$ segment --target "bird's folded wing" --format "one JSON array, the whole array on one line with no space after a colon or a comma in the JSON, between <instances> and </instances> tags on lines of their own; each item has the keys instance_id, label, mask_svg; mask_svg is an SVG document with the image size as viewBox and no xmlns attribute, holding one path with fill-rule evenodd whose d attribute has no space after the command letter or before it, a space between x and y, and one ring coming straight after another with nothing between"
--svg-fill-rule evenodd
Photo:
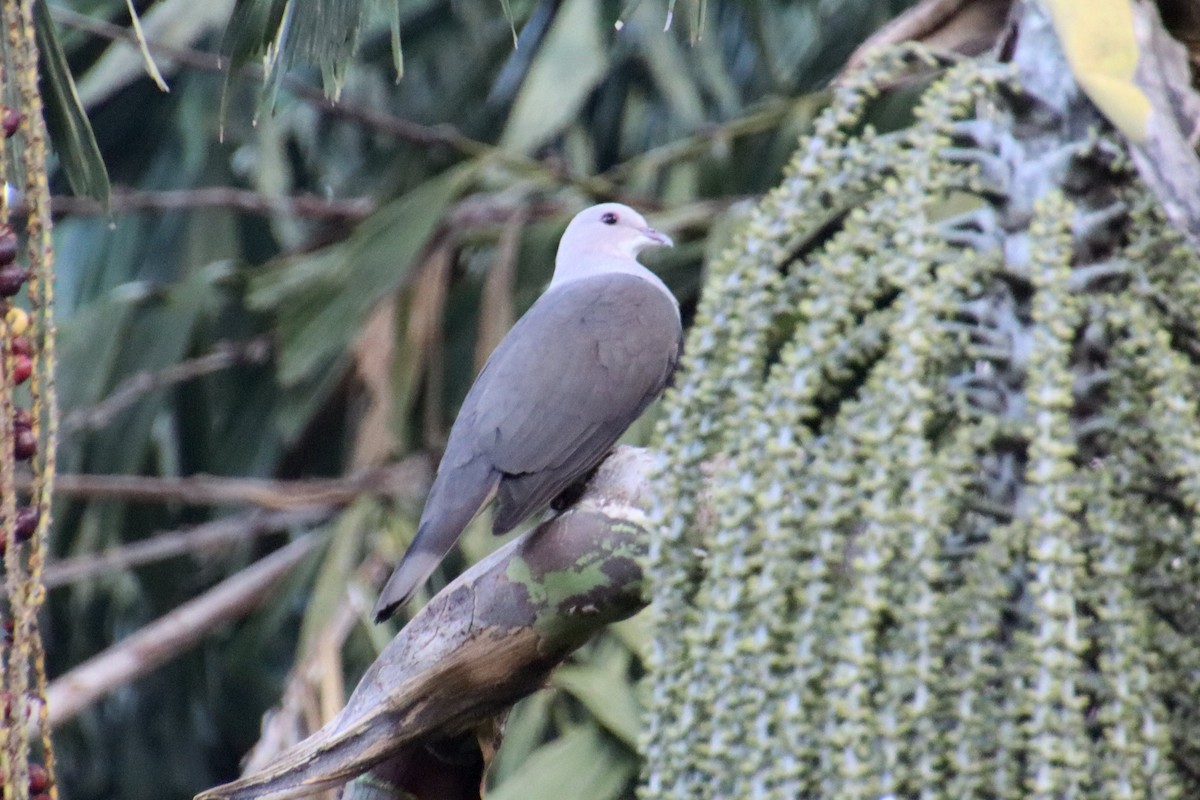
<instances>
[{"instance_id":1,"label":"bird's folded wing","mask_svg":"<svg viewBox=\"0 0 1200 800\"><path fill-rule=\"evenodd\" d=\"M506 477L500 488L495 529L502 533L565 490L592 468L664 387L679 356L679 316L673 301L652 283L633 275L611 274L570 282L544 295L522 319L489 360L486 371L460 413L472 415L479 438L476 445Z\"/></svg>"}]
</instances>

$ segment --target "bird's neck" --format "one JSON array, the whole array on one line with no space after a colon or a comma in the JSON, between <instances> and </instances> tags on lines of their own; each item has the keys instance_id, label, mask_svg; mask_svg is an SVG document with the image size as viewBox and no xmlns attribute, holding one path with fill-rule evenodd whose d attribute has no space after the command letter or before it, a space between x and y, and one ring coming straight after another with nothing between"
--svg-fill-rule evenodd
<instances>
[{"instance_id":1,"label":"bird's neck","mask_svg":"<svg viewBox=\"0 0 1200 800\"><path fill-rule=\"evenodd\" d=\"M547 291L577 280L613 274L627 274L642 278L660 290L678 307L678 302L673 294L658 276L634 259L608 256L603 256L590 261L586 264L575 262L570 264L558 263Z\"/></svg>"}]
</instances>

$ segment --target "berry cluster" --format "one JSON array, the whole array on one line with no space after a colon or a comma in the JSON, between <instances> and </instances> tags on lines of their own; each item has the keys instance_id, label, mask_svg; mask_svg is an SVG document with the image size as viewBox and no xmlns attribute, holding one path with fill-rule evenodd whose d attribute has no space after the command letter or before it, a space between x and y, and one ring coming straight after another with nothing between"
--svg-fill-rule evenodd
<instances>
[{"instance_id":1,"label":"berry cluster","mask_svg":"<svg viewBox=\"0 0 1200 800\"><path fill-rule=\"evenodd\" d=\"M12 303L12 298L20 292L29 278L29 271L16 261L19 248L18 236L9 225L0 226L0 359L9 372L6 378L13 386L23 384L30 378L33 368L31 341L27 335L30 321L26 311ZM26 408L16 408L10 421L13 457L18 461L28 461L37 454L38 438L33 416ZM36 529L39 516L38 508L31 506L23 506L17 509L15 524L15 539L19 542L27 541ZM0 123L7 138L19 122L9 109L0 114ZM0 555L4 552L7 537L0 537Z\"/></svg>"},{"instance_id":2,"label":"berry cluster","mask_svg":"<svg viewBox=\"0 0 1200 800\"><path fill-rule=\"evenodd\" d=\"M30 271L17 261L20 240L10 226L3 225L0 229L0 378L14 386L24 384L33 373L32 344L27 335L30 322L28 314L11 300L21 292L30 277ZM11 425L13 458L18 461L28 461L38 453L38 439L34 416L27 408L16 407L10 420L0 420L0 424ZM28 794L31 800L51 800L51 777L46 767L32 760L28 765ZM17 507L13 538L19 543L29 540L37 528L40 513L36 506L26 505ZM14 136L25 117L16 109L0 106L0 129L6 139ZM11 727L14 721L14 696L9 692L0 692L0 727ZM12 645L14 634L14 622L3 618L0 622L0 650ZM8 535L0 535L0 557L4 554ZM6 782L7 777L0 772L0 786Z\"/></svg>"},{"instance_id":3,"label":"berry cluster","mask_svg":"<svg viewBox=\"0 0 1200 800\"><path fill-rule=\"evenodd\" d=\"M30 800L50 800L51 796L50 791L51 780L49 772L42 764L31 761L27 766L28 778L28 791ZM3 723L7 725L11 724L14 709L13 696L8 692L1 692L0 697L0 711L3 715ZM3 626L2 636L11 637L11 621L6 621ZM0 772L0 784L4 784L5 776Z\"/></svg>"},{"instance_id":4,"label":"berry cluster","mask_svg":"<svg viewBox=\"0 0 1200 800\"><path fill-rule=\"evenodd\" d=\"M24 310L11 304L10 299L19 293L29 278L29 271L17 262L18 240L10 225L0 226L0 310L14 362L14 373L12 377L14 384L23 383L32 371L30 342L25 335L29 322L28 316Z\"/></svg>"}]
</instances>

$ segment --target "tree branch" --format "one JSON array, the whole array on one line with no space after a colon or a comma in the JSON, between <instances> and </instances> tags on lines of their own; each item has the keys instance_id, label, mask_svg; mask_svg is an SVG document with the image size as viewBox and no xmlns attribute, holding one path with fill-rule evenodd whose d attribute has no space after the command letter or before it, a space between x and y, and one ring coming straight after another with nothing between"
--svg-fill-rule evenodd
<instances>
[{"instance_id":1,"label":"tree branch","mask_svg":"<svg viewBox=\"0 0 1200 800\"><path fill-rule=\"evenodd\" d=\"M993 47L1005 28L1012 0L922 0L880 28L855 49L839 73L837 80L842 81L851 73L863 67L872 51L909 42L919 42L932 49L972 56L977 55Z\"/></svg>"},{"instance_id":2,"label":"tree branch","mask_svg":"<svg viewBox=\"0 0 1200 800\"><path fill-rule=\"evenodd\" d=\"M308 534L227 579L199 597L182 605L75 668L51 683L46 694L50 727L54 728L71 719L105 695L155 668L193 645L216 626L247 613L262 602L279 581L308 555L321 539L314 534Z\"/></svg>"},{"instance_id":3,"label":"tree branch","mask_svg":"<svg viewBox=\"0 0 1200 800\"><path fill-rule=\"evenodd\" d=\"M1200 161L1195 150L1200 143L1200 95L1192 87L1188 49L1165 30L1154 4L1134 4L1134 14L1139 56L1134 80L1145 95L1153 109L1146 120L1145 137L1130 142L1133 159L1140 175L1157 196L1167 217L1195 248L1200 249L1200 195L1196 192L1200 181Z\"/></svg>"},{"instance_id":4,"label":"tree branch","mask_svg":"<svg viewBox=\"0 0 1200 800\"><path fill-rule=\"evenodd\" d=\"M331 199L309 194L290 196L273 196L254 191L227 187L205 187L184 190L144 191L117 188L112 191L108 209L92 198L72 196L54 196L50 202L54 216L93 216L105 214L210 209L230 209L256 215L283 215L306 219L358 221L370 215L377 208L374 200L367 198Z\"/></svg>"},{"instance_id":5,"label":"tree branch","mask_svg":"<svg viewBox=\"0 0 1200 800\"><path fill-rule=\"evenodd\" d=\"M249 538L299 526L313 526L332 515L331 509L309 509L296 511L272 512L254 511L248 514L214 521L187 529L158 533L146 539L103 552L52 562L45 567L41 581L46 589L52 589L105 574L120 571L186 554L209 550L242 542Z\"/></svg>"},{"instance_id":6,"label":"tree branch","mask_svg":"<svg viewBox=\"0 0 1200 800\"><path fill-rule=\"evenodd\" d=\"M420 502L430 482L432 468L428 456L416 454L396 463L368 470L341 479L303 479L294 481L197 475L178 478L128 475L57 475L54 490L56 495L155 503L175 502L194 505L248 505L278 511L320 508L345 505L363 494L376 494L401 502ZM26 476L18 481L18 489L28 492L32 481Z\"/></svg>"},{"instance_id":7,"label":"tree branch","mask_svg":"<svg viewBox=\"0 0 1200 800\"><path fill-rule=\"evenodd\" d=\"M257 337L244 343L219 342L207 355L183 361L156 373L139 372L126 379L104 400L89 408L73 410L64 416L59 429L60 435L67 435L81 428L98 429L108 425L119 412L132 405L147 394L240 364L264 364L270 355L270 341L268 337Z\"/></svg>"},{"instance_id":8,"label":"tree branch","mask_svg":"<svg viewBox=\"0 0 1200 800\"><path fill-rule=\"evenodd\" d=\"M493 553L449 585L421 610L376 659L339 715L333 721L256 774L198 795L198 800L296 797L336 786L380 764L377 782L391 784L404 777L430 774L413 766L436 758L425 751L429 744L493 729L492 721L515 701L542 686L550 670L604 626L631 615L644 605L640 559L645 553L645 508L650 504L646 478L654 457L640 448L621 447L602 464L577 505ZM433 797L414 784L396 787L422 800Z\"/></svg>"},{"instance_id":9,"label":"tree branch","mask_svg":"<svg viewBox=\"0 0 1200 800\"><path fill-rule=\"evenodd\" d=\"M770 130L796 111L808 107L814 114L827 93L817 92L809 95L765 100L742 116L702 127L690 134L655 147L614 165L600 176L616 184L632 176L649 173L688 159L700 157L712 149L714 142L727 141Z\"/></svg>"}]
</instances>

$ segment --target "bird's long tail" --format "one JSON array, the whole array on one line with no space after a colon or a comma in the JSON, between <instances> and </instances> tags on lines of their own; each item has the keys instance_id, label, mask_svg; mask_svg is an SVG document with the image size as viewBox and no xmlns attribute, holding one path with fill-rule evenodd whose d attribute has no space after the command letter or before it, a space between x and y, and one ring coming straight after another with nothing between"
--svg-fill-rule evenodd
<instances>
[{"instance_id":1,"label":"bird's long tail","mask_svg":"<svg viewBox=\"0 0 1200 800\"><path fill-rule=\"evenodd\" d=\"M391 616L398 607L406 603L431 574L453 546L464 529L495 496L500 477L483 459L474 459L468 464L438 473L425 506L416 536L381 592L373 611L377 623Z\"/></svg>"}]
</instances>

